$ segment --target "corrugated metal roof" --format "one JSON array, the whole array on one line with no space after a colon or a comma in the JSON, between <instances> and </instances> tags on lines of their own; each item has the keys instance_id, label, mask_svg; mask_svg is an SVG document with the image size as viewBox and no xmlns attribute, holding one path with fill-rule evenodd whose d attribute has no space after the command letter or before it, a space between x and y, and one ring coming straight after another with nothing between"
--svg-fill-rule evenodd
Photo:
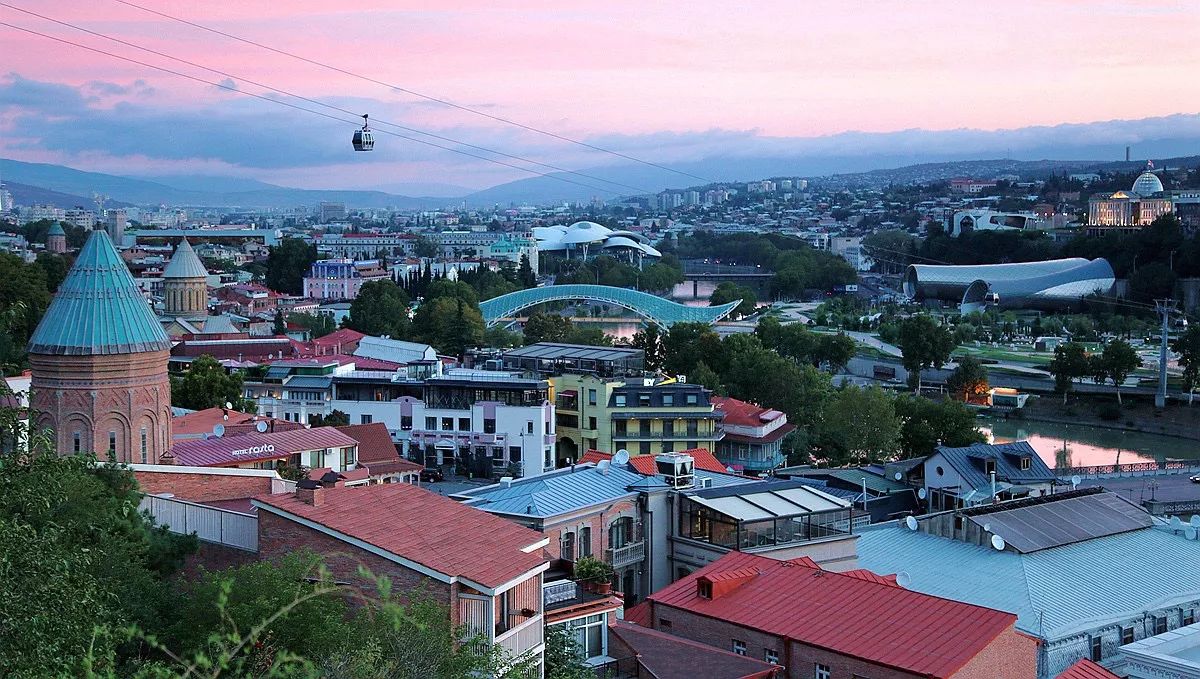
<instances>
[{"instance_id":1,"label":"corrugated metal roof","mask_svg":"<svg viewBox=\"0 0 1200 679\"><path fill-rule=\"evenodd\" d=\"M253 432L232 436L178 442L171 449L177 464L191 466L223 466L238 465L263 460L278 459L297 452L327 448L357 446L357 440L331 426L264 433Z\"/></svg>"},{"instance_id":2,"label":"corrugated metal roof","mask_svg":"<svg viewBox=\"0 0 1200 679\"><path fill-rule=\"evenodd\" d=\"M667 605L877 663L918 674L941 677L950 676L1016 621L1012 614L927 595L873 579L824 571L808 560L782 561L743 552L730 552L717 561L649 596L656 611ZM750 567L758 571L758 575L722 595L707 599L698 596L697 577Z\"/></svg>"},{"instance_id":3,"label":"corrugated metal roof","mask_svg":"<svg viewBox=\"0 0 1200 679\"><path fill-rule=\"evenodd\" d=\"M330 375L323 376L309 375L294 375L284 380L283 385L289 389L326 389L330 388L333 382L333 377Z\"/></svg>"},{"instance_id":4,"label":"corrugated metal roof","mask_svg":"<svg viewBox=\"0 0 1200 679\"><path fill-rule=\"evenodd\" d=\"M1072 665L1066 670L1057 676L1056 679L1119 679L1119 676L1109 671L1102 666L1095 663L1088 659L1081 659Z\"/></svg>"},{"instance_id":5,"label":"corrugated metal roof","mask_svg":"<svg viewBox=\"0 0 1200 679\"><path fill-rule=\"evenodd\" d=\"M64 355L108 355L169 350L171 343L105 231L96 229L91 235L79 254L30 340L29 349L30 353Z\"/></svg>"},{"instance_id":6,"label":"corrugated metal roof","mask_svg":"<svg viewBox=\"0 0 1200 679\"><path fill-rule=\"evenodd\" d=\"M1001 537L1018 552L1027 553L1119 533L1151 527L1154 519L1142 508L1132 504L1114 493L1097 492L1086 495L1056 499L1054 495L1033 499L1027 504L1003 511L1005 503L995 506L999 510L980 513L966 512L970 521Z\"/></svg>"},{"instance_id":7,"label":"corrugated metal roof","mask_svg":"<svg viewBox=\"0 0 1200 679\"><path fill-rule=\"evenodd\" d=\"M168 264L164 269L162 275L163 279L198 278L207 277L208 273L204 266L187 239L183 238Z\"/></svg>"},{"instance_id":8,"label":"corrugated metal roof","mask_svg":"<svg viewBox=\"0 0 1200 679\"><path fill-rule=\"evenodd\" d=\"M908 573L912 590L1017 613L1019 629L1048 641L1144 614L1144 610L1200 599L1200 571L1183 566L1200 562L1200 542L1189 541L1162 528L1148 528L1026 554L1004 551L905 529L895 521L861 528L857 545L859 565L880 574Z\"/></svg>"},{"instance_id":9,"label":"corrugated metal roof","mask_svg":"<svg viewBox=\"0 0 1200 679\"><path fill-rule=\"evenodd\" d=\"M1049 483L1054 481L1055 475L1027 441L1017 441L1005 444L976 444L959 448L938 447L934 455L939 455L964 478L972 489L990 489L990 476L985 473L984 461L994 459L997 479L1014 483L1035 482ZM1019 465L1020 458L1029 458L1030 468L1022 471Z\"/></svg>"},{"instance_id":10,"label":"corrugated metal roof","mask_svg":"<svg viewBox=\"0 0 1200 679\"><path fill-rule=\"evenodd\" d=\"M593 465L587 464L564 469L534 477L515 480L509 487L497 484L455 495L456 498L467 500L471 505L489 512L545 518L597 504L608 503L621 498L635 496L637 492L629 490L631 486L643 480L642 476L622 468L609 466L606 474Z\"/></svg>"}]
</instances>

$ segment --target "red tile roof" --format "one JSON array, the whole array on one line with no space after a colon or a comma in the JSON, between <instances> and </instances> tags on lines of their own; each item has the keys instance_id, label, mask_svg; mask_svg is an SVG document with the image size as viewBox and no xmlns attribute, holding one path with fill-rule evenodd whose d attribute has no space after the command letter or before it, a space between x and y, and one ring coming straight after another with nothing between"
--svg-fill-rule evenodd
<instances>
[{"instance_id":1,"label":"red tile roof","mask_svg":"<svg viewBox=\"0 0 1200 679\"><path fill-rule=\"evenodd\" d=\"M718 396L712 396L711 400L716 408L724 412L723 424L756 427L762 426L766 423L784 415L782 412L730 397Z\"/></svg>"},{"instance_id":2,"label":"red tile roof","mask_svg":"<svg viewBox=\"0 0 1200 679\"><path fill-rule=\"evenodd\" d=\"M887 666L933 677L947 677L954 673L1003 632L1014 627L1016 615L919 593L860 576L823 571L810 560L780 561L748 553L732 552L706 567L649 596L655 607L673 607ZM698 595L696 582L699 577L748 568L757 570L759 575L720 596L708 600Z\"/></svg>"},{"instance_id":3,"label":"red tile roof","mask_svg":"<svg viewBox=\"0 0 1200 679\"><path fill-rule=\"evenodd\" d=\"M1113 673L1103 667L1088 659L1081 659L1056 677L1056 679L1119 679L1119 675Z\"/></svg>"},{"instance_id":4,"label":"red tile roof","mask_svg":"<svg viewBox=\"0 0 1200 679\"><path fill-rule=\"evenodd\" d=\"M293 453L324 448L334 448L357 446L356 440L332 427L310 428L262 433L255 432L228 437L177 441L170 450L177 464L189 466L237 466L248 463L285 458Z\"/></svg>"},{"instance_id":5,"label":"red tile roof","mask_svg":"<svg viewBox=\"0 0 1200 679\"><path fill-rule=\"evenodd\" d=\"M609 633L631 650L652 676L661 679L694 679L697 675L697 668L703 668L702 676L706 679L757 679L775 676L779 668L773 664L648 628L626 621L617 621L609 626Z\"/></svg>"},{"instance_id":6,"label":"red tile roof","mask_svg":"<svg viewBox=\"0 0 1200 679\"><path fill-rule=\"evenodd\" d=\"M307 504L291 494L258 496L255 500L261 511L281 511L322 525L344 536L359 540L448 576L465 578L490 589L504 584L549 561L541 548L523 551L546 540L543 534L413 485L400 483L323 489L323 502L318 506Z\"/></svg>"},{"instance_id":7,"label":"red tile roof","mask_svg":"<svg viewBox=\"0 0 1200 679\"><path fill-rule=\"evenodd\" d=\"M697 448L678 452L693 456L695 468L706 471L718 473L729 473L726 467L711 453L707 449ZM650 454L632 456L629 463L635 472L648 476L656 475L657 471L654 461L655 456ZM597 463L604 460L611 460L614 455L589 448L579 459L578 463L584 463L588 462Z\"/></svg>"},{"instance_id":8,"label":"red tile roof","mask_svg":"<svg viewBox=\"0 0 1200 679\"><path fill-rule=\"evenodd\" d=\"M358 455L358 461L363 464L371 462L390 462L398 460L400 456L392 440L387 425L381 422L366 424L339 426L335 428L359 442Z\"/></svg>"},{"instance_id":9,"label":"red tile roof","mask_svg":"<svg viewBox=\"0 0 1200 679\"><path fill-rule=\"evenodd\" d=\"M252 414L215 407L197 411L173 418L171 422L173 436L200 435L211 433L216 424L226 425L231 421L238 421L256 417Z\"/></svg>"}]
</instances>

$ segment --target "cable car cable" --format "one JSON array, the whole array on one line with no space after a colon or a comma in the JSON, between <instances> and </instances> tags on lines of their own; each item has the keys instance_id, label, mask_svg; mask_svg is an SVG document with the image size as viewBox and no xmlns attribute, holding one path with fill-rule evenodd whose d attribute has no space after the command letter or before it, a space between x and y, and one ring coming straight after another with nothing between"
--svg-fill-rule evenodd
<instances>
[{"instance_id":1,"label":"cable car cable","mask_svg":"<svg viewBox=\"0 0 1200 679\"><path fill-rule=\"evenodd\" d=\"M310 109L263 95L241 90L234 87L131 58L24 27L0 21L0 25L34 35L149 68L173 75L190 79L204 84L323 117L342 123L358 124L355 121L348 121L337 116ZM595 190L616 193L610 189L599 187L552 174L538 172L534 170L421 139L386 130L376 130L382 133L507 167L538 176L557 180Z\"/></svg>"},{"instance_id":2,"label":"cable car cable","mask_svg":"<svg viewBox=\"0 0 1200 679\"><path fill-rule=\"evenodd\" d=\"M271 91L354 116L361 116L350 110L312 98L300 95L240 76L146 47L106 34L89 29L4 2L0 1L1 6L136 49ZM375 123L411 132L520 161L593 180L611 184L642 193L655 193L654 191L564 168L525 157L473 144L422 130L401 125L376 118Z\"/></svg>"},{"instance_id":3,"label":"cable car cable","mask_svg":"<svg viewBox=\"0 0 1200 679\"><path fill-rule=\"evenodd\" d=\"M464 105L379 80L261 43L175 16L125 0L112 0L118 3L234 40L314 65L443 105L451 107L506 124L627 160L709 183L717 183L716 180L673 168L542 129L489 113Z\"/></svg>"}]
</instances>

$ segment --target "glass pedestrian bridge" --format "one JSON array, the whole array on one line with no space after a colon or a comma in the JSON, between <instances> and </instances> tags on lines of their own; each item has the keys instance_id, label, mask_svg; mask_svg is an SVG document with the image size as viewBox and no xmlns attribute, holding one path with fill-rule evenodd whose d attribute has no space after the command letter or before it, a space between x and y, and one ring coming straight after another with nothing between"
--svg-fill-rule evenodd
<instances>
[{"instance_id":1,"label":"glass pedestrian bridge","mask_svg":"<svg viewBox=\"0 0 1200 679\"><path fill-rule=\"evenodd\" d=\"M696 322L712 324L725 318L740 304L740 300L718 306L700 307L683 305L655 295L631 289L608 286L581 284L568 284L533 288L510 293L481 302L480 307L486 326L493 327L505 319L511 319L522 310L548 302L565 301L611 304L625 308L664 328L668 328L675 323Z\"/></svg>"}]
</instances>

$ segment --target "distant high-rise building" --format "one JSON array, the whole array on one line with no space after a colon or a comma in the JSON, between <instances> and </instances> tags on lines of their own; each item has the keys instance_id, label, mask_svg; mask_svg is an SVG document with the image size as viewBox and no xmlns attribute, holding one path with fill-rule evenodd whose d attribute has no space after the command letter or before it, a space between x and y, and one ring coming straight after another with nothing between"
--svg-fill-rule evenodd
<instances>
[{"instance_id":1,"label":"distant high-rise building","mask_svg":"<svg viewBox=\"0 0 1200 679\"><path fill-rule=\"evenodd\" d=\"M105 222L106 230L115 244L120 245L123 239L128 222L128 217L125 209L108 209Z\"/></svg>"},{"instance_id":2,"label":"distant high-rise building","mask_svg":"<svg viewBox=\"0 0 1200 679\"><path fill-rule=\"evenodd\" d=\"M66 211L63 220L73 225L87 230L91 230L95 227L96 221L96 216L92 211L77 207Z\"/></svg>"},{"instance_id":3,"label":"distant high-rise building","mask_svg":"<svg viewBox=\"0 0 1200 679\"><path fill-rule=\"evenodd\" d=\"M344 220L347 214L345 204L341 202L323 202L319 203L318 214L318 219L320 223L328 223L334 221Z\"/></svg>"}]
</instances>

